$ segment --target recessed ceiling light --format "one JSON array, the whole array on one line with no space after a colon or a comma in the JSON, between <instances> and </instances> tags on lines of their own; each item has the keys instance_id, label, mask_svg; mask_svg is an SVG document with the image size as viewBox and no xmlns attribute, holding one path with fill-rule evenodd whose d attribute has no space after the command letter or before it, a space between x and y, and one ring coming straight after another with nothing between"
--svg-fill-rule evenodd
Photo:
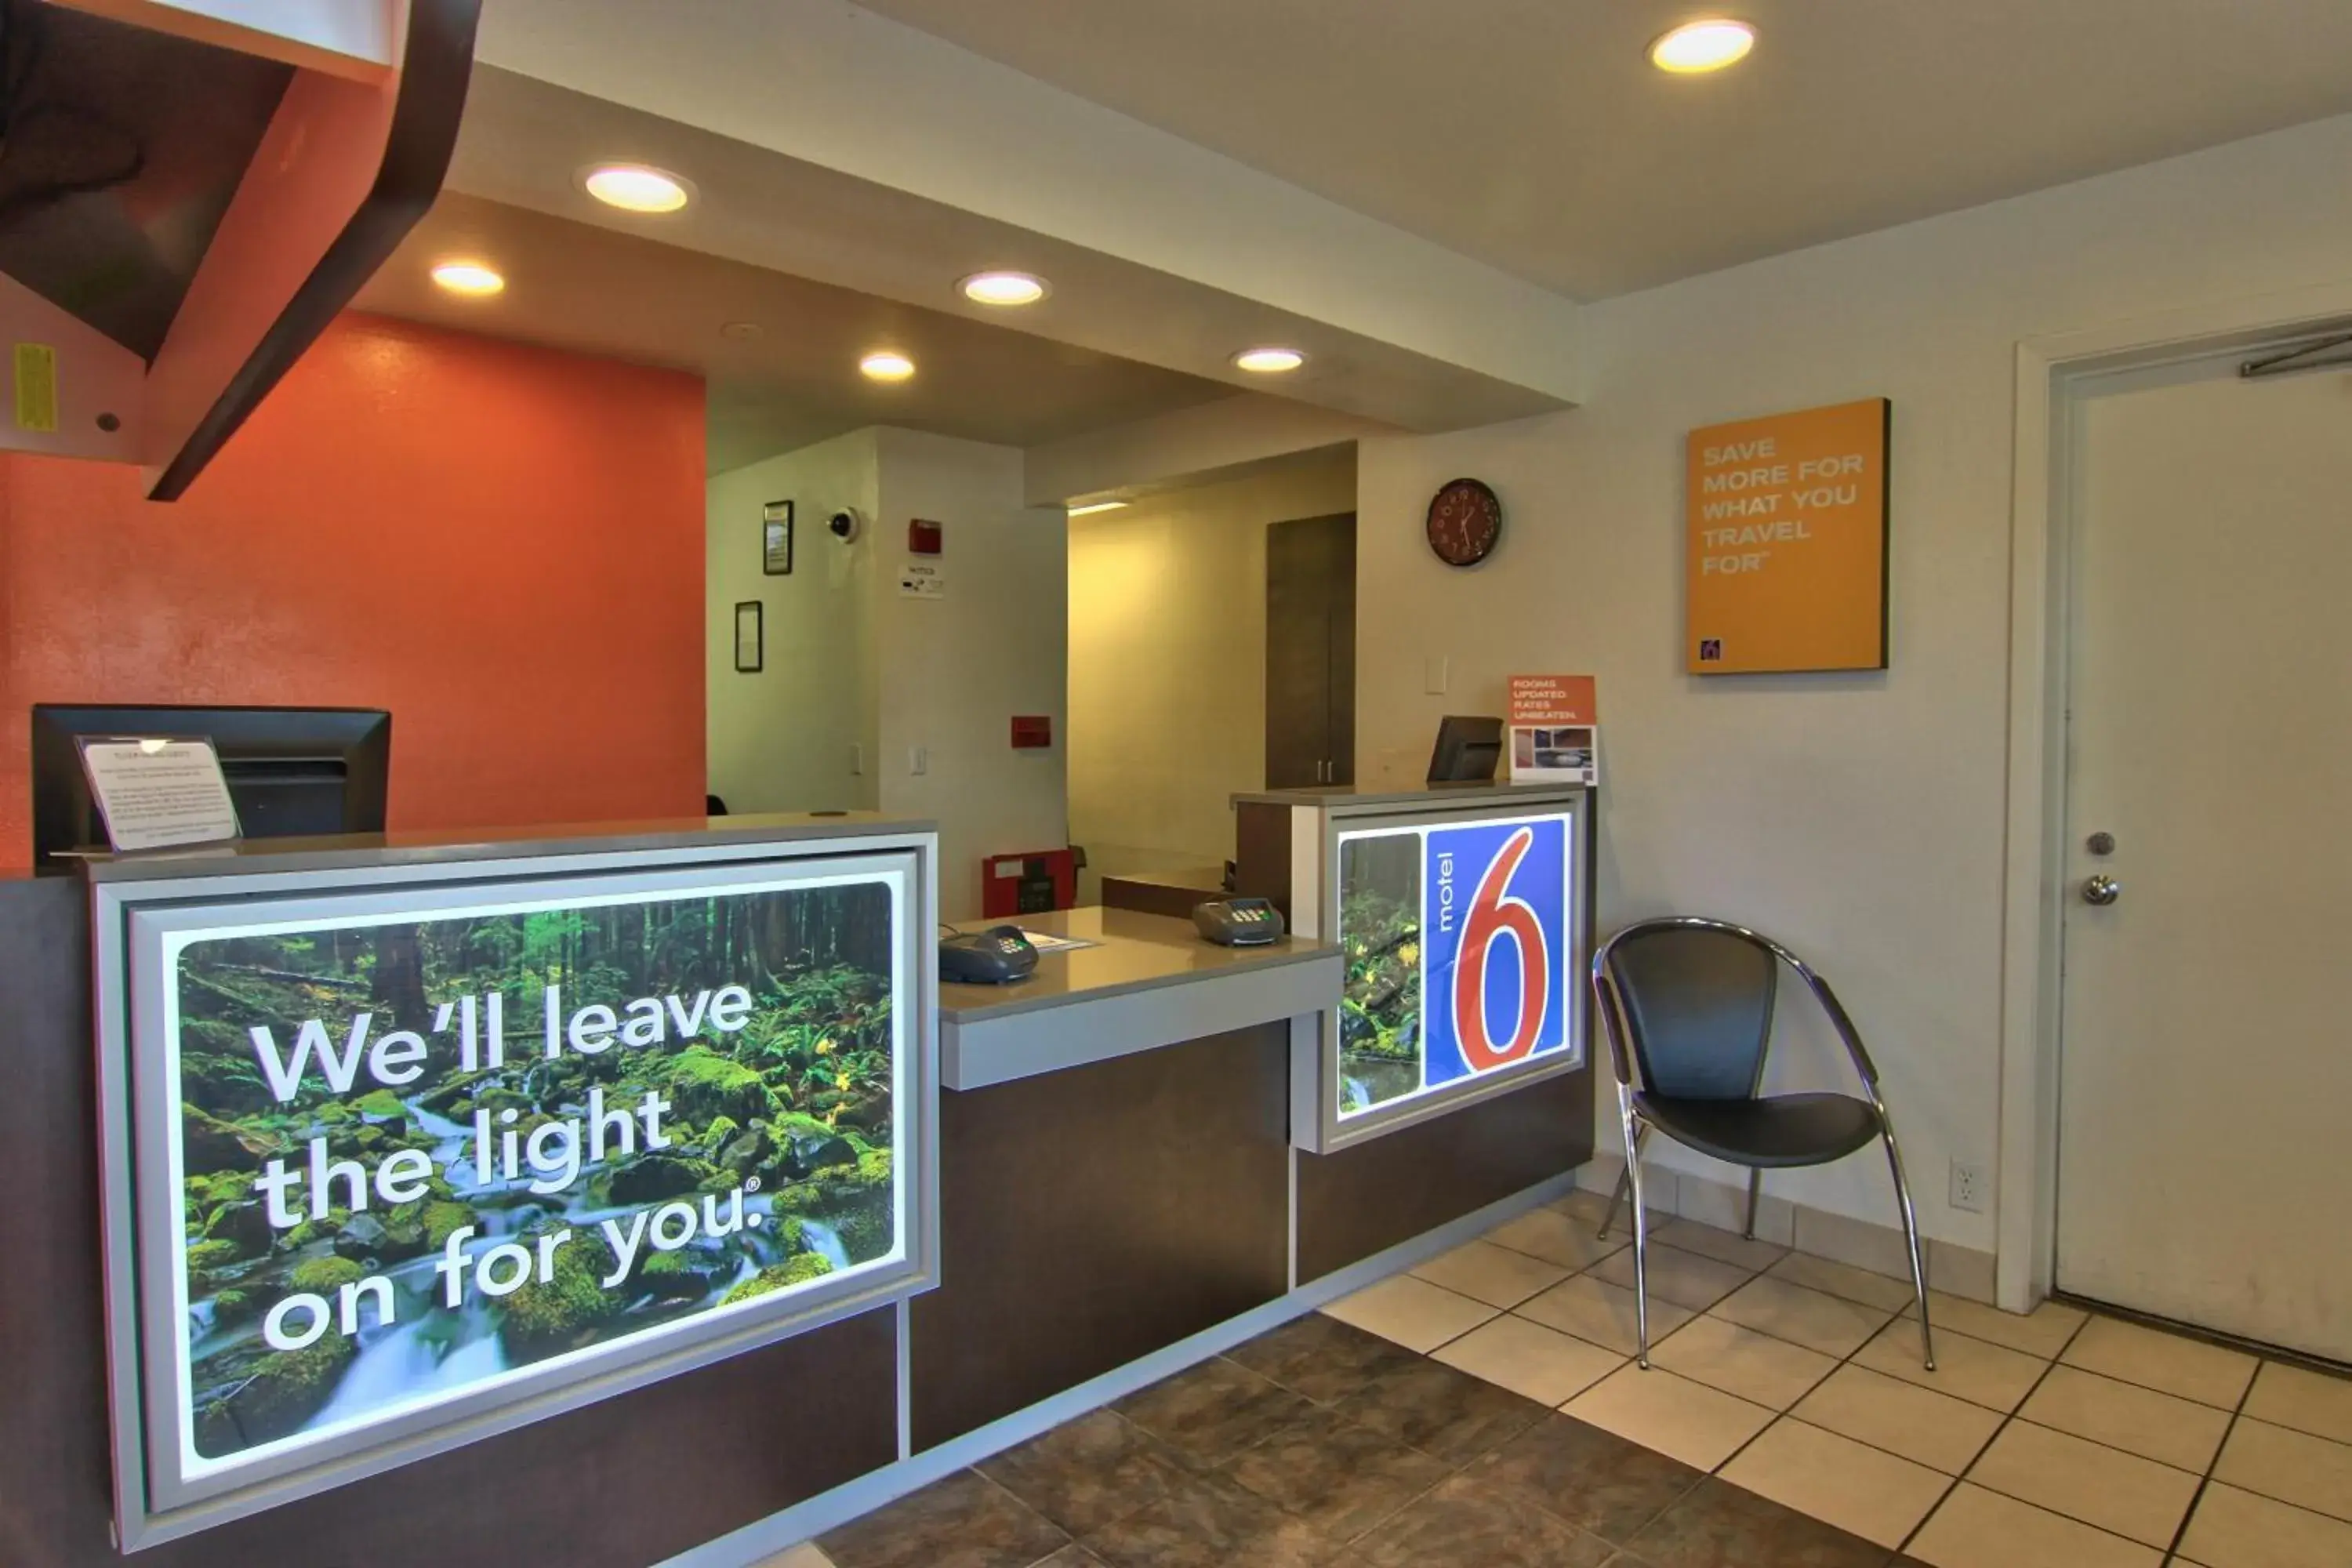
<instances>
[{"instance_id":1,"label":"recessed ceiling light","mask_svg":"<svg viewBox=\"0 0 2352 1568\"><path fill-rule=\"evenodd\" d=\"M1649 53L1652 63L1661 69L1675 74L1697 74L1727 68L1746 57L1752 49L1756 37L1754 27L1744 22L1721 17L1693 21L1672 29L1653 42Z\"/></svg>"},{"instance_id":2,"label":"recessed ceiling light","mask_svg":"<svg viewBox=\"0 0 2352 1568\"><path fill-rule=\"evenodd\" d=\"M1033 303L1044 298L1048 289L1045 280L1028 273L1006 270L977 272L961 279L958 286L964 296L974 302L994 306L1018 306Z\"/></svg>"},{"instance_id":3,"label":"recessed ceiling light","mask_svg":"<svg viewBox=\"0 0 2352 1568\"><path fill-rule=\"evenodd\" d=\"M484 297L498 294L506 285L501 275L486 264L474 260L448 260L436 265L431 270L430 277L442 289L463 296Z\"/></svg>"},{"instance_id":4,"label":"recessed ceiling light","mask_svg":"<svg viewBox=\"0 0 2352 1568\"><path fill-rule=\"evenodd\" d=\"M1261 346L1244 351L1234 357L1233 363L1241 370L1255 374L1281 374L1296 370L1305 363L1306 354L1294 349L1277 346Z\"/></svg>"},{"instance_id":5,"label":"recessed ceiling light","mask_svg":"<svg viewBox=\"0 0 2352 1568\"><path fill-rule=\"evenodd\" d=\"M746 321L724 322L719 329L720 335L727 340L737 342L749 342L756 340L761 335L762 329L759 322Z\"/></svg>"},{"instance_id":6,"label":"recessed ceiling light","mask_svg":"<svg viewBox=\"0 0 2352 1568\"><path fill-rule=\"evenodd\" d=\"M583 173L583 184L589 194L603 203L625 211L641 214L667 214L685 208L690 198L690 187L679 177L646 165L631 163L614 163L593 166Z\"/></svg>"},{"instance_id":7,"label":"recessed ceiling light","mask_svg":"<svg viewBox=\"0 0 2352 1568\"><path fill-rule=\"evenodd\" d=\"M902 381L912 376L916 369L914 362L905 354L890 351L880 351L866 354L859 363L860 371L870 379L886 382Z\"/></svg>"},{"instance_id":8,"label":"recessed ceiling light","mask_svg":"<svg viewBox=\"0 0 2352 1568\"><path fill-rule=\"evenodd\" d=\"M1125 500L1110 500L1066 509L1066 515L1072 518L1080 517L1126 508L1130 504Z\"/></svg>"}]
</instances>

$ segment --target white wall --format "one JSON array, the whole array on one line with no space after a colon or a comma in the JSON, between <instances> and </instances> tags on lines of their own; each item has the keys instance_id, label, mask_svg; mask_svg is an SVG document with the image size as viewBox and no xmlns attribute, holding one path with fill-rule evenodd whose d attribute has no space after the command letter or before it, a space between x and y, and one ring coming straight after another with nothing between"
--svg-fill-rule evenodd
<instances>
[{"instance_id":1,"label":"white wall","mask_svg":"<svg viewBox=\"0 0 2352 1568\"><path fill-rule=\"evenodd\" d=\"M1072 836L1086 847L1095 874L1221 865L1234 853L1231 794L1265 786L1265 528L1272 522L1354 510L1356 501L1355 451L1346 447L1246 479L1150 496L1124 510L1072 520L1069 546L1069 787Z\"/></svg>"},{"instance_id":2,"label":"white wall","mask_svg":"<svg viewBox=\"0 0 2352 1568\"><path fill-rule=\"evenodd\" d=\"M1713 913L1754 923L1812 960L1838 988L1881 1065L1928 1233L1990 1251L1994 1220L1948 1206L1948 1162L1994 1163L1997 1144L2013 353L2018 341L2197 304L2352 279L2351 116L1627 296L1588 308L1589 401L1580 411L1447 437L1367 438L1360 453L1359 778L1413 779L1443 711L1498 711L1511 671L1597 672L1602 735L1601 929L1664 911ZM1681 673L1681 473L1685 432L1707 423L1879 395L1893 398L1892 669L1874 675L1694 679ZM1507 512L1503 545L1485 565L1465 574L1438 564L1422 541L1422 510L1437 485L1461 473L1493 483ZM1884 1224L1894 1218L1884 1168L1860 1157L1832 1168L1768 1177L1768 1192ZM1819 1030L1790 1040L1790 1081L1843 1080ZM1452 659L1452 691L1423 695L1423 659ZM1676 1151L1669 1163L1730 1181L1735 1174ZM1602 1146L1615 1144L1613 1107L1603 1094Z\"/></svg>"},{"instance_id":3,"label":"white wall","mask_svg":"<svg viewBox=\"0 0 2352 1568\"><path fill-rule=\"evenodd\" d=\"M1020 450L885 427L877 431L880 483L872 533L879 658L879 805L887 813L937 819L941 831L940 898L944 918L961 921L980 910L980 858L985 855L1059 847L1069 842L1066 793L1066 528L1061 509L1025 507ZM897 585L911 519L942 523L948 595L935 602L903 597ZM1052 749L1015 751L1010 744L1011 718L1029 714L1050 716L1055 742ZM928 772L912 774L908 752L918 746L928 753Z\"/></svg>"},{"instance_id":4,"label":"white wall","mask_svg":"<svg viewBox=\"0 0 2352 1568\"><path fill-rule=\"evenodd\" d=\"M868 428L710 478L707 484L708 738L709 787L739 813L860 808L875 805L877 779L869 759L863 777L851 773L852 746L862 742L870 760L874 749L877 681L871 541L845 546L824 531L825 517L845 505L873 516L877 494L877 432ZM790 575L766 576L761 570L761 508L766 501L789 499L796 504L794 563ZM764 603L766 649L762 672L742 675L734 669L733 605L747 599Z\"/></svg>"}]
</instances>

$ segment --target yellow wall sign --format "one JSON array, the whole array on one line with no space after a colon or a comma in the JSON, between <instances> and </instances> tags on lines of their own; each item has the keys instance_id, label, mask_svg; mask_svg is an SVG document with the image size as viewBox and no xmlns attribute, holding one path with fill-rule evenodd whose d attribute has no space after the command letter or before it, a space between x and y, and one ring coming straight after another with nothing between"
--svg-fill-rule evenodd
<instances>
[{"instance_id":1,"label":"yellow wall sign","mask_svg":"<svg viewBox=\"0 0 2352 1568\"><path fill-rule=\"evenodd\" d=\"M1886 597L1889 401L1878 398L1696 429L1687 438L1685 669L1694 674L1874 669L1888 665Z\"/></svg>"}]
</instances>

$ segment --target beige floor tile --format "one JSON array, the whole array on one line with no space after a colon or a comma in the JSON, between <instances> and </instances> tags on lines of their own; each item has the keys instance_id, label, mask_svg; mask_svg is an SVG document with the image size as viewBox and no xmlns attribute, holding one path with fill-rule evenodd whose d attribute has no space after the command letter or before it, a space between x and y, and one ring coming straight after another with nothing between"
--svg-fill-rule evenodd
<instances>
[{"instance_id":1,"label":"beige floor tile","mask_svg":"<svg viewBox=\"0 0 2352 1568\"><path fill-rule=\"evenodd\" d=\"M1932 1325L1937 1329L1949 1328L1976 1338L2048 1360L2057 1357L2089 1315L2079 1309L2046 1301L2026 1315L2012 1313L1978 1302L1931 1289L1929 1299ZM1906 1298L1905 1314L1916 1318L1916 1304Z\"/></svg>"},{"instance_id":2,"label":"beige floor tile","mask_svg":"<svg viewBox=\"0 0 2352 1568\"><path fill-rule=\"evenodd\" d=\"M1621 1227L1608 1241L1596 1240L1593 1226L1582 1218L1549 1207L1538 1207L1486 1232L1486 1240L1570 1270L1586 1268L1630 1244L1630 1235Z\"/></svg>"},{"instance_id":3,"label":"beige floor tile","mask_svg":"<svg viewBox=\"0 0 2352 1568\"><path fill-rule=\"evenodd\" d=\"M2201 1475L2210 1467L2231 1424L2227 1412L2065 1365L2053 1366L2019 1412L2025 1419Z\"/></svg>"},{"instance_id":4,"label":"beige floor tile","mask_svg":"<svg viewBox=\"0 0 2352 1568\"><path fill-rule=\"evenodd\" d=\"M1546 1205L1559 1212L1587 1220L1591 1227L1597 1227L1606 1215L1611 1195L1606 1192L1580 1186Z\"/></svg>"},{"instance_id":5,"label":"beige floor tile","mask_svg":"<svg viewBox=\"0 0 2352 1568\"><path fill-rule=\"evenodd\" d=\"M2213 1473L2217 1479L2305 1509L2352 1522L2352 1447L2263 1422L2242 1417L2232 1426Z\"/></svg>"},{"instance_id":6,"label":"beige floor tile","mask_svg":"<svg viewBox=\"0 0 2352 1568\"><path fill-rule=\"evenodd\" d=\"M1788 1255L1788 1248L1764 1240L1751 1240L1735 1232L1685 1218L1677 1218L1654 1231L1657 1241L1753 1272L1769 1268Z\"/></svg>"},{"instance_id":7,"label":"beige floor tile","mask_svg":"<svg viewBox=\"0 0 2352 1568\"><path fill-rule=\"evenodd\" d=\"M1557 1406L1591 1387L1625 1363L1625 1356L1507 1313L1437 1349L1432 1358L1543 1404Z\"/></svg>"},{"instance_id":8,"label":"beige floor tile","mask_svg":"<svg viewBox=\"0 0 2352 1568\"><path fill-rule=\"evenodd\" d=\"M1998 1412L1851 1363L1843 1366L1791 1411L1804 1420L1950 1475L1959 1475L1972 1463L2001 1424Z\"/></svg>"},{"instance_id":9,"label":"beige floor tile","mask_svg":"<svg viewBox=\"0 0 2352 1568\"><path fill-rule=\"evenodd\" d=\"M1653 1347L1652 1363L1720 1390L1780 1411L1788 1409L1836 1368L1834 1359L1712 1316L1701 1316Z\"/></svg>"},{"instance_id":10,"label":"beige floor tile","mask_svg":"<svg viewBox=\"0 0 2352 1568\"><path fill-rule=\"evenodd\" d=\"M1969 1481L2153 1546L2168 1547L2194 1500L2200 1478L2138 1457L2021 1420L2009 1423L1968 1473Z\"/></svg>"},{"instance_id":11,"label":"beige floor tile","mask_svg":"<svg viewBox=\"0 0 2352 1568\"><path fill-rule=\"evenodd\" d=\"M1654 1242L1647 1247L1646 1268L1649 1291L1653 1301L1662 1300L1696 1310L1705 1310L1748 1281L1752 1274L1747 1269ZM1630 1246L1588 1270L1592 1276L1628 1289L1634 1288L1634 1252Z\"/></svg>"},{"instance_id":12,"label":"beige floor tile","mask_svg":"<svg viewBox=\"0 0 2352 1568\"><path fill-rule=\"evenodd\" d=\"M1516 1308L1517 1314L1625 1355L1633 1355L1638 1347L1634 1293L1586 1275L1570 1279ZM1650 1331L1654 1345L1687 1322L1694 1315L1686 1310L1654 1298L1649 1304Z\"/></svg>"},{"instance_id":13,"label":"beige floor tile","mask_svg":"<svg viewBox=\"0 0 2352 1568\"><path fill-rule=\"evenodd\" d=\"M1664 1371L1627 1366L1563 1406L1564 1413L1702 1470L1714 1470L1774 1418L1775 1412Z\"/></svg>"},{"instance_id":14,"label":"beige floor tile","mask_svg":"<svg viewBox=\"0 0 2352 1568\"><path fill-rule=\"evenodd\" d=\"M1853 1358L1855 1363L1883 1373L2002 1412L2013 1411L2049 1368L2049 1363L1952 1331L1937 1336L1937 1369L1931 1373L1923 1366L1916 1320L1895 1319Z\"/></svg>"},{"instance_id":15,"label":"beige floor tile","mask_svg":"<svg viewBox=\"0 0 2352 1568\"><path fill-rule=\"evenodd\" d=\"M2352 1562L2352 1524L2264 1498L2220 1482L2208 1483L2181 1542L2181 1559L2206 1568L2340 1568Z\"/></svg>"},{"instance_id":16,"label":"beige floor tile","mask_svg":"<svg viewBox=\"0 0 2352 1568\"><path fill-rule=\"evenodd\" d=\"M1417 1266L1411 1272L1416 1277L1497 1308L1510 1308L1568 1277L1571 1270L1513 1249L1481 1240L1469 1243Z\"/></svg>"},{"instance_id":17,"label":"beige floor tile","mask_svg":"<svg viewBox=\"0 0 2352 1568\"><path fill-rule=\"evenodd\" d=\"M2158 1568L2164 1553L2012 1499L1963 1483L1955 1489L1908 1545L1905 1555L1937 1568Z\"/></svg>"},{"instance_id":18,"label":"beige floor tile","mask_svg":"<svg viewBox=\"0 0 2352 1568\"><path fill-rule=\"evenodd\" d=\"M2345 1443L2352 1443L2352 1380L2307 1371L2274 1362L2265 1362L2244 1405L2243 1414L2267 1422Z\"/></svg>"},{"instance_id":19,"label":"beige floor tile","mask_svg":"<svg viewBox=\"0 0 2352 1568\"><path fill-rule=\"evenodd\" d=\"M762 1562L755 1568L835 1568L832 1562L814 1542L803 1542Z\"/></svg>"},{"instance_id":20,"label":"beige floor tile","mask_svg":"<svg viewBox=\"0 0 2352 1568\"><path fill-rule=\"evenodd\" d=\"M2259 1364L2253 1356L2110 1318L2093 1317L2069 1344L2061 1359L2066 1363L2218 1407L2235 1408Z\"/></svg>"},{"instance_id":21,"label":"beige floor tile","mask_svg":"<svg viewBox=\"0 0 2352 1568\"><path fill-rule=\"evenodd\" d=\"M1888 1548L1897 1547L1942 1497L1951 1483L1948 1476L1791 1418L1774 1423L1721 1469L1723 1479Z\"/></svg>"},{"instance_id":22,"label":"beige floor tile","mask_svg":"<svg viewBox=\"0 0 2352 1568\"><path fill-rule=\"evenodd\" d=\"M1758 1278L1714 1307L1715 1315L1833 1357L1843 1358L1864 1344L1890 1316L1886 1311L1819 1292L1767 1276Z\"/></svg>"},{"instance_id":23,"label":"beige floor tile","mask_svg":"<svg viewBox=\"0 0 2352 1568\"><path fill-rule=\"evenodd\" d=\"M1771 1277L1800 1286L1889 1311L1916 1303L1911 1283L1807 1254L1792 1252L1769 1270Z\"/></svg>"},{"instance_id":24,"label":"beige floor tile","mask_svg":"<svg viewBox=\"0 0 2352 1568\"><path fill-rule=\"evenodd\" d=\"M1326 1314L1421 1352L1424 1353L1495 1317L1497 1309L1408 1275L1397 1275L1324 1307Z\"/></svg>"}]
</instances>

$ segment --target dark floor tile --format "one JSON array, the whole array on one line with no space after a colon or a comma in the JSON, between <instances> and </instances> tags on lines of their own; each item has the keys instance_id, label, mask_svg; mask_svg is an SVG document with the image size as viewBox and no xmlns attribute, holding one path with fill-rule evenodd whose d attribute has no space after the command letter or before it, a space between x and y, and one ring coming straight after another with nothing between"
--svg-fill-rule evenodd
<instances>
[{"instance_id":1,"label":"dark floor tile","mask_svg":"<svg viewBox=\"0 0 2352 1568\"><path fill-rule=\"evenodd\" d=\"M1181 1459L1159 1441L1110 1410L1100 1408L982 1463L977 1468L1045 1517L1074 1535L1084 1536L1160 1498L1189 1473Z\"/></svg>"},{"instance_id":2,"label":"dark floor tile","mask_svg":"<svg viewBox=\"0 0 2352 1568\"><path fill-rule=\"evenodd\" d=\"M1711 1477L1624 1545L1645 1568L1885 1568L1891 1554L1886 1549Z\"/></svg>"},{"instance_id":3,"label":"dark floor tile","mask_svg":"<svg viewBox=\"0 0 2352 1568\"><path fill-rule=\"evenodd\" d=\"M1028 1568L1070 1542L1068 1534L974 1471L963 1470L822 1537L817 1544L839 1568Z\"/></svg>"},{"instance_id":4,"label":"dark floor tile","mask_svg":"<svg viewBox=\"0 0 2352 1568\"><path fill-rule=\"evenodd\" d=\"M1315 1407L1306 1398L1223 1358L1214 1358L1122 1400L1113 1408L1148 1433L1171 1446L1194 1465L1214 1468L1292 1423Z\"/></svg>"},{"instance_id":5,"label":"dark floor tile","mask_svg":"<svg viewBox=\"0 0 2352 1568\"><path fill-rule=\"evenodd\" d=\"M1355 1422L1458 1466L1496 1447L1549 1414L1544 1405L1435 1361L1414 1357L1409 1363L1380 1371L1360 1390L1332 1407Z\"/></svg>"},{"instance_id":6,"label":"dark floor tile","mask_svg":"<svg viewBox=\"0 0 2352 1568\"><path fill-rule=\"evenodd\" d=\"M1309 1568L1330 1562L1334 1544L1310 1526L1221 1474L1202 1474L1153 1504L1090 1536L1084 1543L1112 1568Z\"/></svg>"},{"instance_id":7,"label":"dark floor tile","mask_svg":"<svg viewBox=\"0 0 2352 1568\"><path fill-rule=\"evenodd\" d=\"M1232 1360L1320 1404L1332 1404L1359 1391L1377 1373L1423 1359L1399 1345L1318 1312L1311 1312L1227 1352Z\"/></svg>"},{"instance_id":8,"label":"dark floor tile","mask_svg":"<svg viewBox=\"0 0 2352 1568\"><path fill-rule=\"evenodd\" d=\"M1331 1410L1319 1408L1237 1458L1225 1471L1233 1479L1307 1522L1335 1544L1350 1541L1393 1514L1447 1478L1452 1468L1444 1462L1347 1420Z\"/></svg>"},{"instance_id":9,"label":"dark floor tile","mask_svg":"<svg viewBox=\"0 0 2352 1568\"><path fill-rule=\"evenodd\" d=\"M1468 1467L1465 1473L1475 1482L1541 1509L1584 1531L1622 1546L1704 1479L1702 1472L1567 1415L1552 1414Z\"/></svg>"},{"instance_id":10,"label":"dark floor tile","mask_svg":"<svg viewBox=\"0 0 2352 1568\"><path fill-rule=\"evenodd\" d=\"M1610 1545L1517 1499L1455 1476L1353 1543L1343 1559L1349 1568L1597 1568L1612 1556Z\"/></svg>"}]
</instances>

